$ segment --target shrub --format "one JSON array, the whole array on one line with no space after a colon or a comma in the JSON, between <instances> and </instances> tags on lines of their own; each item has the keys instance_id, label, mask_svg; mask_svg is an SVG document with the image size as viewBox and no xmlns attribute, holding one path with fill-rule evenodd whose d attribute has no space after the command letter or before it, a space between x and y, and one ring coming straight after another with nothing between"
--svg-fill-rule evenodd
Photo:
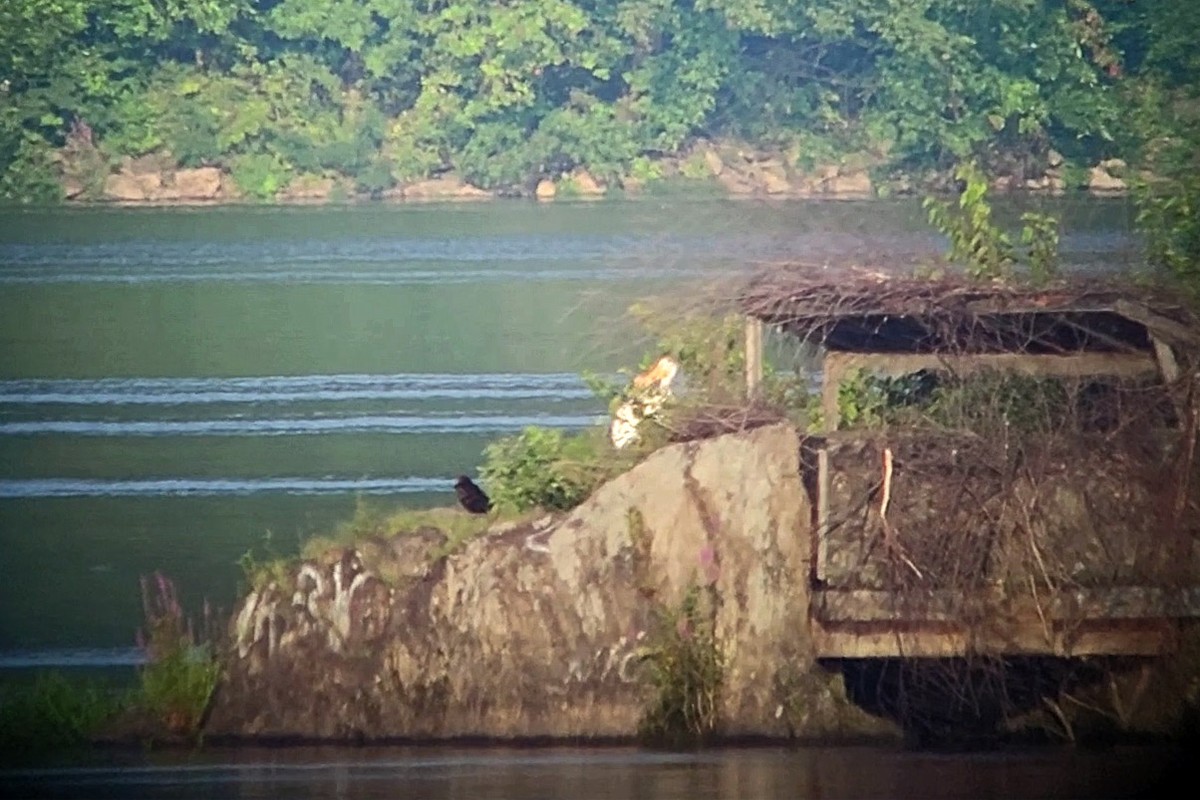
<instances>
[{"instance_id":1,"label":"shrub","mask_svg":"<svg viewBox=\"0 0 1200 800\"><path fill-rule=\"evenodd\" d=\"M845 376L838 388L838 415L840 428L877 429L895 425L968 430L985 435L1009 430L1027 433L1047 433L1080 423L1072 415L1087 409L1076 409L1076 396L1083 388L1081 384L1066 385L1061 379L1019 375L987 371L965 376L941 376L925 371L894 377L880 376L856 369Z\"/></svg>"},{"instance_id":2,"label":"shrub","mask_svg":"<svg viewBox=\"0 0 1200 800\"><path fill-rule=\"evenodd\" d=\"M121 693L93 680L71 680L57 672L39 674L32 684L6 686L0 694L0 752L54 748L82 744L104 724L120 711L125 702Z\"/></svg>"},{"instance_id":3,"label":"shrub","mask_svg":"<svg viewBox=\"0 0 1200 800\"><path fill-rule=\"evenodd\" d=\"M240 591L245 592L264 588L273 582L282 583L287 577L293 559L284 555L274 544L272 531L267 530L260 545L250 547L238 558L237 563L242 571L244 585ZM358 515L356 510L356 520Z\"/></svg>"},{"instance_id":4,"label":"shrub","mask_svg":"<svg viewBox=\"0 0 1200 800\"><path fill-rule=\"evenodd\" d=\"M26 204L47 204L61 201L63 193L56 172L51 149L38 135L27 131L13 130L0 130L0 200Z\"/></svg>"},{"instance_id":5,"label":"shrub","mask_svg":"<svg viewBox=\"0 0 1200 800\"><path fill-rule=\"evenodd\" d=\"M660 608L647 646L642 655L646 679L655 694L639 725L639 735L646 739L667 741L674 744L701 740L715 732L719 723L718 707L723 678L723 658L717 643L713 623L712 590L692 585L677 608Z\"/></svg>"},{"instance_id":6,"label":"shrub","mask_svg":"<svg viewBox=\"0 0 1200 800\"><path fill-rule=\"evenodd\" d=\"M143 577L141 581L145 627L138 635L139 644L145 651L146 661L140 672L140 692L139 703L173 734L188 735L197 732L216 686L220 670L209 636L197 636L178 602L173 582L161 573L155 573L151 579ZM206 606L206 623L209 617Z\"/></svg>"},{"instance_id":7,"label":"shrub","mask_svg":"<svg viewBox=\"0 0 1200 800\"><path fill-rule=\"evenodd\" d=\"M602 429L596 429L573 435L558 430L528 427L519 435L502 439L491 444L484 450L485 462L479 471L494 504L503 509L522 511L538 507L550 510L567 510L584 501L600 483L616 474L627 465L625 460L610 449Z\"/></svg>"},{"instance_id":8,"label":"shrub","mask_svg":"<svg viewBox=\"0 0 1200 800\"><path fill-rule=\"evenodd\" d=\"M987 198L987 182L983 173L974 162L963 162L955 170L955 177L965 185L955 206L928 196L923 202L930 224L949 239L950 248L946 256L951 262L962 265L971 277L981 280L1009 279L1019 261L1024 262L1034 283L1043 283L1057 275L1059 263L1059 232L1057 219L1043 214L1026 212L1021 218L1023 224L1020 240L1023 252L1014 247L1008 233L992 221L992 207Z\"/></svg>"},{"instance_id":9,"label":"shrub","mask_svg":"<svg viewBox=\"0 0 1200 800\"><path fill-rule=\"evenodd\" d=\"M252 153L236 156L231 163L231 175L234 181L241 190L250 196L261 199L270 199L290 182L291 169L277 155L265 153Z\"/></svg>"},{"instance_id":10,"label":"shrub","mask_svg":"<svg viewBox=\"0 0 1200 800\"><path fill-rule=\"evenodd\" d=\"M484 122L479 125L454 160L454 164L467 182L485 189L513 189L522 186L538 173L536 166L540 160L528 131L519 125L496 122Z\"/></svg>"}]
</instances>

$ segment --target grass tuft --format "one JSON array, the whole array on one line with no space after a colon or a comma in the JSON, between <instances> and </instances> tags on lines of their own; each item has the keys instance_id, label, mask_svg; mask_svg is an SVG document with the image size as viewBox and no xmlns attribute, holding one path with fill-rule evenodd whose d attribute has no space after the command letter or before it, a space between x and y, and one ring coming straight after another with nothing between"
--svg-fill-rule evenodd
<instances>
[{"instance_id":1,"label":"grass tuft","mask_svg":"<svg viewBox=\"0 0 1200 800\"><path fill-rule=\"evenodd\" d=\"M656 622L642 655L646 679L653 692L653 699L645 711L639 725L639 736L646 740L675 746L701 743L717 732L719 721L719 698L724 679L724 661L716 639L713 623L713 589L692 586L677 608L658 608Z\"/></svg>"},{"instance_id":2,"label":"grass tuft","mask_svg":"<svg viewBox=\"0 0 1200 800\"><path fill-rule=\"evenodd\" d=\"M214 650L215 636L209 635L211 616L205 607L205 631L198 637L178 601L173 582L160 572L141 580L145 628L139 632L139 644L146 653L146 661L140 672L140 694L136 702L172 735L191 736L198 732L220 676L220 666Z\"/></svg>"},{"instance_id":3,"label":"grass tuft","mask_svg":"<svg viewBox=\"0 0 1200 800\"><path fill-rule=\"evenodd\" d=\"M108 722L127 706L129 699L126 691L115 689L95 679L69 678L58 671L39 673L32 682L13 682L0 686L0 753L23 753L65 748L84 744Z\"/></svg>"}]
</instances>

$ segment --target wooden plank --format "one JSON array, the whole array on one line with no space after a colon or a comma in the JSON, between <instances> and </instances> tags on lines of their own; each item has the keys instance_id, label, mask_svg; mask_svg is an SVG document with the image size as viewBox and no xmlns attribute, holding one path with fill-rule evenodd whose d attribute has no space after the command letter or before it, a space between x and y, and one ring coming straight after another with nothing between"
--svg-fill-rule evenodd
<instances>
[{"instance_id":1,"label":"wooden plank","mask_svg":"<svg viewBox=\"0 0 1200 800\"><path fill-rule=\"evenodd\" d=\"M1181 372L1173 351L1169 344L1157 337L1152 338L1156 360L1159 366L1164 382L1170 384L1174 383L1180 378Z\"/></svg>"},{"instance_id":2,"label":"wooden plank","mask_svg":"<svg viewBox=\"0 0 1200 800\"><path fill-rule=\"evenodd\" d=\"M830 526L830 504L831 482L829 453L827 448L821 447L818 452L817 520L813 580L820 583L826 580L827 543Z\"/></svg>"},{"instance_id":3,"label":"wooden plank","mask_svg":"<svg viewBox=\"0 0 1200 800\"><path fill-rule=\"evenodd\" d=\"M745 368L746 394L747 400L754 400L760 397L763 377L763 325L762 321L753 317L747 317L745 324Z\"/></svg>"},{"instance_id":4,"label":"wooden plank","mask_svg":"<svg viewBox=\"0 0 1200 800\"><path fill-rule=\"evenodd\" d=\"M971 608L989 608L1009 614L1042 616L1055 621L1087 619L1110 620L1155 619L1200 617L1200 586L1173 588L1134 586L1066 590L1046 597L1038 610L1028 594L1006 599L997 593L982 592L967 596L958 590L936 590L908 597L892 592L875 590L817 589L812 592L811 605L815 618L829 623L944 622L956 623L962 620L965 610Z\"/></svg>"},{"instance_id":5,"label":"wooden plank","mask_svg":"<svg viewBox=\"0 0 1200 800\"><path fill-rule=\"evenodd\" d=\"M837 386L848 373L858 369L883 376L896 377L926 370L949 373L960 376L986 371L1005 372L1036 376L1080 377L1107 376L1126 378L1155 377L1159 372L1158 364L1150 352L1128 352L1108 353L1084 352L1066 355L1051 355L1012 353L968 354L858 353L836 351L826 354L825 365L827 373L823 387L823 412L828 416L831 401L836 412Z\"/></svg>"},{"instance_id":6,"label":"wooden plank","mask_svg":"<svg viewBox=\"0 0 1200 800\"><path fill-rule=\"evenodd\" d=\"M1113 310L1129 319L1144 325L1151 334L1170 339L1178 342L1196 345L1200 345L1200 334L1173 320L1153 312L1145 305L1126 299L1121 299L1114 303Z\"/></svg>"},{"instance_id":7,"label":"wooden plank","mask_svg":"<svg viewBox=\"0 0 1200 800\"><path fill-rule=\"evenodd\" d=\"M837 431L840 419L838 396L840 386L847 373L847 364L852 364L854 354L836 351L827 351L822 360L822 375L821 400L822 426L826 432Z\"/></svg>"},{"instance_id":8,"label":"wooden plank","mask_svg":"<svg viewBox=\"0 0 1200 800\"><path fill-rule=\"evenodd\" d=\"M898 630L888 630L873 626L823 626L815 622L811 634L816 658L952 658L976 654L997 655L1048 655L1064 657L1103 655L1160 655L1174 650L1178 640L1176 629L1171 623L1147 620L1136 624L1103 625L1081 628L1047 630L1037 623L995 632L970 631L960 626L921 626Z\"/></svg>"}]
</instances>

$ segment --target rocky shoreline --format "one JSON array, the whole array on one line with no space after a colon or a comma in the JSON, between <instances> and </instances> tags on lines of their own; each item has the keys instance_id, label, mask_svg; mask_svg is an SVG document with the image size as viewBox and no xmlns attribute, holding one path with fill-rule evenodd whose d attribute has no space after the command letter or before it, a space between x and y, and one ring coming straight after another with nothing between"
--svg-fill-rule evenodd
<instances>
[{"instance_id":1,"label":"rocky shoreline","mask_svg":"<svg viewBox=\"0 0 1200 800\"><path fill-rule=\"evenodd\" d=\"M946 176L901 177L879 180L871 174L879 159L853 154L833 161L804 166L796 155L708 141L696 144L686 155L653 161L645 177L631 176L606 184L581 167L553 179L544 178L517 192L489 191L470 184L452 172L399 185L374 195L358 193L347 179L333 176L299 175L267 201L279 204L319 204L365 200L392 202L475 202L515 196L531 197L539 201L596 199L614 196L635 196L673 187L712 192L716 196L747 199L856 199L912 195L950 183ZM59 158L63 195L70 203L106 203L128 205L223 204L255 201L241 190L230 172L217 166L179 167L166 152L123 160L113 168L104 166L97 151L89 146L90 152L66 147ZM1082 190L1097 196L1122 195L1128 190L1126 163L1110 158L1083 171L1067 169L1062 156L1051 150L1043 167L1028 174L1019 169L992 179L993 191L1061 194Z\"/></svg>"}]
</instances>

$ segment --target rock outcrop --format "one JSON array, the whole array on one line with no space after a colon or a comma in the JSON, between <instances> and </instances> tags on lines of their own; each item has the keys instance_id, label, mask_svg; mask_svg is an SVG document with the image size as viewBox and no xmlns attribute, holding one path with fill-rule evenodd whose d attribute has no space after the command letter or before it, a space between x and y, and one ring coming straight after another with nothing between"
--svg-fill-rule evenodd
<instances>
[{"instance_id":1,"label":"rock outcrop","mask_svg":"<svg viewBox=\"0 0 1200 800\"><path fill-rule=\"evenodd\" d=\"M865 164L848 165L822 164L807 171L794 164L789 167L790 157L776 153L755 151L726 144L715 150L709 145L696 149L695 156L709 173L714 181L732 196L795 198L861 199L874 196L875 189ZM850 159L857 162L863 159Z\"/></svg>"},{"instance_id":2,"label":"rock outcrop","mask_svg":"<svg viewBox=\"0 0 1200 800\"><path fill-rule=\"evenodd\" d=\"M492 193L467 183L454 175L445 175L409 183L390 195L393 199L400 198L409 201L454 201L490 199L494 197Z\"/></svg>"},{"instance_id":3,"label":"rock outcrop","mask_svg":"<svg viewBox=\"0 0 1200 800\"><path fill-rule=\"evenodd\" d=\"M819 736L877 731L879 724L846 703L839 681L813 665L807 635L810 507L800 479L798 436L790 426L778 425L665 448L603 487L571 513L520 526L497 526L450 557L433 559L405 572L387 564L388 554L438 551L428 540L416 549L376 542L300 564L286 580L250 592L231 621L229 663L207 726L209 735L329 738L568 737L632 737L651 698L640 657L654 645L656 610L674 608L693 587L706 587L714 599L711 622L725 664L720 705L721 732L728 735Z\"/></svg>"},{"instance_id":4,"label":"rock outcrop","mask_svg":"<svg viewBox=\"0 0 1200 800\"><path fill-rule=\"evenodd\" d=\"M1124 193L1128 187L1124 180L1113 173L1123 170L1125 166L1123 162L1117 159L1111 159L1091 168L1088 173L1087 188L1094 193L1101 194Z\"/></svg>"},{"instance_id":5,"label":"rock outcrop","mask_svg":"<svg viewBox=\"0 0 1200 800\"><path fill-rule=\"evenodd\" d=\"M222 188L222 174L220 170L214 167L201 167L189 169L180 169L174 173L174 185L178 191L180 199L188 200L211 200L218 197Z\"/></svg>"}]
</instances>

